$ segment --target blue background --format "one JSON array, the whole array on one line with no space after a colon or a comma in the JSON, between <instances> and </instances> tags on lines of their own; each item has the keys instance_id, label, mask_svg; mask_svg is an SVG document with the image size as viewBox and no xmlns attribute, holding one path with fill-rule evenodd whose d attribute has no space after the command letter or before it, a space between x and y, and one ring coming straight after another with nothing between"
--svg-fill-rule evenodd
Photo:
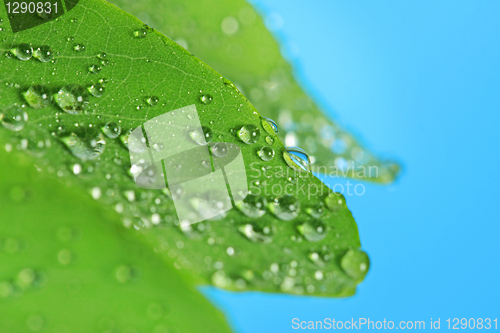
<instances>
[{"instance_id":1,"label":"blue background","mask_svg":"<svg viewBox=\"0 0 500 333\"><path fill-rule=\"evenodd\" d=\"M425 320L428 329L430 318L441 318L441 331L446 329L445 320L450 317L500 318L500 269L499 222L500 150L500 1L483 0L467 1L420 0L406 1L259 0L254 3L284 47L284 52L294 65L300 82L331 115L362 138L373 151L400 159L405 170L398 183L388 186L366 185L366 195L347 197L347 202L358 224L363 248L371 255L372 268L355 296L347 299L334 299L258 293L233 293L212 288L203 288L204 293L222 309L237 332L293 332L291 319L322 320L327 317L342 320L361 317L373 320ZM333 180L325 179L328 184L336 184Z\"/></svg>"}]
</instances>

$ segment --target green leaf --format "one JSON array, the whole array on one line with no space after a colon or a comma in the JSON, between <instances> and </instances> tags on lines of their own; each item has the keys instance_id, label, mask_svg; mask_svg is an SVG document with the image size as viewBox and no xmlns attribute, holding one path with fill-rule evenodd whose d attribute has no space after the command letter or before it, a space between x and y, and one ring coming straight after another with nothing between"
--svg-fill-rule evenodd
<instances>
[{"instance_id":1,"label":"green leaf","mask_svg":"<svg viewBox=\"0 0 500 333\"><path fill-rule=\"evenodd\" d=\"M135 236L133 232L116 223L116 214L105 209L83 192L74 190L54 181L53 177L37 171L33 165L34 159L24 154L13 152L9 155L2 149L0 153L2 168L0 175L0 201L2 216L0 226L0 311L0 332L50 331L55 332L94 332L230 332L222 315L194 288L183 281L177 270L166 263Z\"/></svg>"},{"instance_id":2,"label":"green leaf","mask_svg":"<svg viewBox=\"0 0 500 333\"><path fill-rule=\"evenodd\" d=\"M234 82L261 114L275 120L280 127L279 138L289 146L298 146L310 153L314 161L313 168L315 172L341 177L358 178L383 183L393 182L399 172L399 165L393 161L381 159L368 150L351 134L325 115L296 82L290 64L282 57L279 45L264 25L262 20L253 8L243 0L197 1L169 1L147 0L140 1L120 0L110 0L114 4L138 17L151 26L170 37L205 62Z\"/></svg>"},{"instance_id":3,"label":"green leaf","mask_svg":"<svg viewBox=\"0 0 500 333\"><path fill-rule=\"evenodd\" d=\"M7 151L18 150L35 156L40 173L52 174L75 191L84 192L119 215L124 226L136 230L135 236L143 240L168 263L183 272L185 281L193 283L211 282L220 287L236 290L257 290L332 296L350 296L368 271L368 257L361 251L356 224L341 195L337 195L307 171L307 156L290 155L271 128L233 84L172 41L114 6L99 0L82 0L71 12L54 21L14 34L4 25L2 47L9 56L0 60L2 127L0 141ZM236 208L209 220L192 225L178 221L172 197L186 196L191 204L192 213L202 217L221 202L207 193L197 194L158 189L150 190L138 187L131 175L132 165L126 145L131 130L161 115L171 116L196 107L199 118L213 142L226 142L240 147L252 195ZM29 47L53 50L53 61L40 61L41 51L35 52L38 58L18 55L30 54ZM150 143L149 151L158 150L176 140ZM184 169L201 166L185 165Z\"/></svg>"}]
</instances>

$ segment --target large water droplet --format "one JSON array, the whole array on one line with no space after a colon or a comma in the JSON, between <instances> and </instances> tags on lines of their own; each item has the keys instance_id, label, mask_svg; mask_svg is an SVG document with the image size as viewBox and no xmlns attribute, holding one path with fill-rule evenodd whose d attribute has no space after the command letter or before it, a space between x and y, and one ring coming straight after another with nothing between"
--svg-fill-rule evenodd
<instances>
[{"instance_id":1,"label":"large water droplet","mask_svg":"<svg viewBox=\"0 0 500 333\"><path fill-rule=\"evenodd\" d=\"M36 86L31 86L28 90L22 93L28 104L32 107L36 109L43 108L49 106L52 100L52 97L49 92L46 88L40 85L34 85Z\"/></svg>"},{"instance_id":2,"label":"large water droplet","mask_svg":"<svg viewBox=\"0 0 500 333\"><path fill-rule=\"evenodd\" d=\"M23 43L11 49L11 53L19 59L22 60L30 60L33 54L33 50L32 47L28 44L27 43Z\"/></svg>"},{"instance_id":3,"label":"large water droplet","mask_svg":"<svg viewBox=\"0 0 500 333\"><path fill-rule=\"evenodd\" d=\"M265 198L258 195L248 194L244 200L237 205L237 208L245 215L252 218L257 218L263 216L265 213L265 208L267 205L267 201Z\"/></svg>"},{"instance_id":4,"label":"large water droplet","mask_svg":"<svg viewBox=\"0 0 500 333\"><path fill-rule=\"evenodd\" d=\"M285 195L275 199L275 200L268 205L269 209L274 215L280 219L288 221L288 220L292 220L297 217L300 210L300 204L297 198L293 196L289 195Z\"/></svg>"},{"instance_id":5,"label":"large water droplet","mask_svg":"<svg viewBox=\"0 0 500 333\"><path fill-rule=\"evenodd\" d=\"M325 199L325 203L328 208L329 209L333 211L337 211L344 207L345 207L345 200L342 194L341 193L331 192Z\"/></svg>"},{"instance_id":6,"label":"large water droplet","mask_svg":"<svg viewBox=\"0 0 500 333\"><path fill-rule=\"evenodd\" d=\"M20 107L16 105L13 105L1 110L0 119L2 122L2 126L12 131L19 131L23 129L28 119L27 113Z\"/></svg>"},{"instance_id":7,"label":"large water droplet","mask_svg":"<svg viewBox=\"0 0 500 333\"><path fill-rule=\"evenodd\" d=\"M278 127L275 121L270 118L264 117L263 116L262 125L264 129L268 134L272 135L278 132Z\"/></svg>"},{"instance_id":8,"label":"large water droplet","mask_svg":"<svg viewBox=\"0 0 500 333\"><path fill-rule=\"evenodd\" d=\"M205 94L201 95L199 99L201 103L206 105L211 103L213 98L210 94Z\"/></svg>"},{"instance_id":9,"label":"large water droplet","mask_svg":"<svg viewBox=\"0 0 500 333\"><path fill-rule=\"evenodd\" d=\"M62 110L68 113L72 114L76 114L82 112L86 107L88 103L87 96L85 90L82 86L76 85L68 85L63 87L62 87L54 97L56 102Z\"/></svg>"},{"instance_id":10,"label":"large water droplet","mask_svg":"<svg viewBox=\"0 0 500 333\"><path fill-rule=\"evenodd\" d=\"M325 224L320 220L312 220L314 221L309 221L302 224L297 227L299 231L304 237L307 240L311 242L317 242L325 238L327 234L327 228Z\"/></svg>"},{"instance_id":11,"label":"large water droplet","mask_svg":"<svg viewBox=\"0 0 500 333\"><path fill-rule=\"evenodd\" d=\"M260 136L260 131L256 126L252 124L242 126L238 131L237 134L241 141L242 141L247 144L251 144L256 143Z\"/></svg>"},{"instance_id":12,"label":"large water droplet","mask_svg":"<svg viewBox=\"0 0 500 333\"><path fill-rule=\"evenodd\" d=\"M39 47L34 51L33 56L39 60L41 62L48 62L52 60L54 56L53 51L51 47L46 45L42 45L44 46Z\"/></svg>"},{"instance_id":13,"label":"large water droplet","mask_svg":"<svg viewBox=\"0 0 500 333\"><path fill-rule=\"evenodd\" d=\"M340 263L343 270L352 278L357 282L361 282L364 278L369 268L370 264L368 255L364 252L360 250L349 249L342 258Z\"/></svg>"},{"instance_id":14,"label":"large water droplet","mask_svg":"<svg viewBox=\"0 0 500 333\"><path fill-rule=\"evenodd\" d=\"M258 156L264 161L269 161L274 157L275 153L275 151L270 147L264 147L257 151Z\"/></svg>"},{"instance_id":15,"label":"large water droplet","mask_svg":"<svg viewBox=\"0 0 500 333\"><path fill-rule=\"evenodd\" d=\"M310 170L310 158L308 154L302 149L298 147L285 147L285 152L283 153L283 157L288 166L297 171L301 172Z\"/></svg>"},{"instance_id":16,"label":"large water droplet","mask_svg":"<svg viewBox=\"0 0 500 333\"><path fill-rule=\"evenodd\" d=\"M106 144L106 142L102 134L99 134L95 136L92 135L88 136L84 139L72 132L69 136L59 138L68 148L73 155L78 158L84 161L97 159L103 152Z\"/></svg>"},{"instance_id":17,"label":"large water droplet","mask_svg":"<svg viewBox=\"0 0 500 333\"><path fill-rule=\"evenodd\" d=\"M272 241L272 231L269 226L261 227L254 224L246 224L239 227L238 230L248 239L253 242L262 243L268 243Z\"/></svg>"},{"instance_id":18,"label":"large water droplet","mask_svg":"<svg viewBox=\"0 0 500 333\"><path fill-rule=\"evenodd\" d=\"M196 129L189 132L189 135L192 140L199 145L205 145L210 142L211 142L213 138L213 134L212 130L208 127L202 125L201 129Z\"/></svg>"},{"instance_id":19,"label":"large water droplet","mask_svg":"<svg viewBox=\"0 0 500 333\"><path fill-rule=\"evenodd\" d=\"M88 87L88 91L95 97L100 97L104 94L105 88L103 84L98 82L98 83L93 84Z\"/></svg>"},{"instance_id":20,"label":"large water droplet","mask_svg":"<svg viewBox=\"0 0 500 333\"><path fill-rule=\"evenodd\" d=\"M102 127L102 131L107 137L112 139L116 138L120 135L121 131L121 128L119 124L115 122L108 122Z\"/></svg>"}]
</instances>

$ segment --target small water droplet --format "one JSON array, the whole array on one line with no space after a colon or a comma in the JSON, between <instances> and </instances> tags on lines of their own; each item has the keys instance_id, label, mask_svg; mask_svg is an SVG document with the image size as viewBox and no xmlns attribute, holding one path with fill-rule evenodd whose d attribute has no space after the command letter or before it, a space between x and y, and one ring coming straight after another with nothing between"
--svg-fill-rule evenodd
<instances>
[{"instance_id":1,"label":"small water droplet","mask_svg":"<svg viewBox=\"0 0 500 333\"><path fill-rule=\"evenodd\" d=\"M96 57L100 59L104 59L107 58L107 54L105 52L101 52L97 54Z\"/></svg>"},{"instance_id":2,"label":"small water droplet","mask_svg":"<svg viewBox=\"0 0 500 333\"><path fill-rule=\"evenodd\" d=\"M288 166L295 170L299 172L308 171L310 170L310 158L308 154L302 149L298 147L285 147L285 152L283 153L283 157Z\"/></svg>"},{"instance_id":3,"label":"small water droplet","mask_svg":"<svg viewBox=\"0 0 500 333\"><path fill-rule=\"evenodd\" d=\"M71 251L67 249L64 249L59 252L57 257L59 262L63 265L69 265L73 259L73 255Z\"/></svg>"},{"instance_id":4,"label":"small water droplet","mask_svg":"<svg viewBox=\"0 0 500 333\"><path fill-rule=\"evenodd\" d=\"M246 224L239 227L238 230L248 239L253 242L262 243L268 243L272 241L272 231L270 227L266 226L262 228L255 224Z\"/></svg>"},{"instance_id":5,"label":"small water droplet","mask_svg":"<svg viewBox=\"0 0 500 333\"><path fill-rule=\"evenodd\" d=\"M210 142L211 142L213 138L213 134L212 130L208 127L202 125L201 129L196 129L189 132L189 135L192 140L199 145L205 145Z\"/></svg>"},{"instance_id":6,"label":"small water droplet","mask_svg":"<svg viewBox=\"0 0 500 333\"><path fill-rule=\"evenodd\" d=\"M351 249L342 257L340 264L342 269L346 272L346 274L352 278L357 282L361 282L364 278L369 268L370 264L368 255L364 251Z\"/></svg>"},{"instance_id":7,"label":"small water droplet","mask_svg":"<svg viewBox=\"0 0 500 333\"><path fill-rule=\"evenodd\" d=\"M133 33L133 37L138 39L141 38L145 38L147 34L147 30L143 28L132 31L134 32Z\"/></svg>"},{"instance_id":8,"label":"small water droplet","mask_svg":"<svg viewBox=\"0 0 500 333\"><path fill-rule=\"evenodd\" d=\"M325 224L320 220L312 220L314 221L309 221L297 226L299 232L303 235L305 239L311 242L317 242L325 238L327 234L327 228Z\"/></svg>"},{"instance_id":9,"label":"small water droplet","mask_svg":"<svg viewBox=\"0 0 500 333\"><path fill-rule=\"evenodd\" d=\"M264 197L257 195L252 194L248 194L244 200L238 204L237 203L237 208L245 215L252 218L257 218L263 216L265 213L265 209L267 205L267 201Z\"/></svg>"},{"instance_id":10,"label":"small water droplet","mask_svg":"<svg viewBox=\"0 0 500 333\"><path fill-rule=\"evenodd\" d=\"M30 106L36 109L43 108L49 106L52 100L52 96L46 88L40 85L31 86L27 91L22 93L25 99Z\"/></svg>"},{"instance_id":11,"label":"small water droplet","mask_svg":"<svg viewBox=\"0 0 500 333\"><path fill-rule=\"evenodd\" d=\"M0 119L2 122L2 126L12 131L21 131L24 127L28 119L28 114L20 107L16 105L13 105L1 110Z\"/></svg>"},{"instance_id":12,"label":"small water droplet","mask_svg":"<svg viewBox=\"0 0 500 333\"><path fill-rule=\"evenodd\" d=\"M297 217L300 210L300 204L298 200L293 196L289 195L285 195L275 199L275 200L268 205L269 209L274 215L280 219L288 221L293 219Z\"/></svg>"},{"instance_id":13,"label":"small water droplet","mask_svg":"<svg viewBox=\"0 0 500 333\"><path fill-rule=\"evenodd\" d=\"M39 47L34 51L33 56L39 60L41 62L47 62L51 61L54 57L53 51L51 47L47 45L44 45Z\"/></svg>"},{"instance_id":14,"label":"small water droplet","mask_svg":"<svg viewBox=\"0 0 500 333\"><path fill-rule=\"evenodd\" d=\"M102 68L98 65L96 64L89 66L88 71L91 74L96 74L100 72Z\"/></svg>"},{"instance_id":15,"label":"small water droplet","mask_svg":"<svg viewBox=\"0 0 500 333\"><path fill-rule=\"evenodd\" d=\"M267 135L265 139L267 144L269 145L273 145L274 141L272 138L273 137L268 136Z\"/></svg>"},{"instance_id":16,"label":"small water droplet","mask_svg":"<svg viewBox=\"0 0 500 333\"><path fill-rule=\"evenodd\" d=\"M238 131L237 134L241 141L242 141L247 144L251 144L256 143L260 136L260 131L256 126L252 124L242 126Z\"/></svg>"},{"instance_id":17,"label":"small water droplet","mask_svg":"<svg viewBox=\"0 0 500 333\"><path fill-rule=\"evenodd\" d=\"M278 132L278 127L275 121L270 118L264 117L263 116L262 122L261 122L264 129L269 135L273 135Z\"/></svg>"},{"instance_id":18,"label":"small water droplet","mask_svg":"<svg viewBox=\"0 0 500 333\"><path fill-rule=\"evenodd\" d=\"M24 61L25 60L30 60L33 54L33 50L32 47L28 44L27 43L23 43L11 49L11 53L19 59Z\"/></svg>"},{"instance_id":19,"label":"small water droplet","mask_svg":"<svg viewBox=\"0 0 500 333\"><path fill-rule=\"evenodd\" d=\"M119 124L115 122L108 122L102 127L102 131L107 137L112 139L116 138L120 135L121 131L121 128Z\"/></svg>"},{"instance_id":20,"label":"small water droplet","mask_svg":"<svg viewBox=\"0 0 500 333\"><path fill-rule=\"evenodd\" d=\"M145 102L150 106L154 106L158 104L159 100L160 99L156 96L149 96L145 98Z\"/></svg>"},{"instance_id":21,"label":"small water droplet","mask_svg":"<svg viewBox=\"0 0 500 333\"><path fill-rule=\"evenodd\" d=\"M68 113L72 114L76 114L82 112L86 107L88 103L88 100L85 89L81 86L77 85L68 85L63 87L62 87L54 97L56 102L62 110Z\"/></svg>"},{"instance_id":22,"label":"small water droplet","mask_svg":"<svg viewBox=\"0 0 500 333\"><path fill-rule=\"evenodd\" d=\"M76 52L83 52L85 50L85 46L81 44L76 44L73 46L73 50Z\"/></svg>"},{"instance_id":23,"label":"small water droplet","mask_svg":"<svg viewBox=\"0 0 500 333\"><path fill-rule=\"evenodd\" d=\"M310 215L315 218L317 218L321 217L324 212L324 207L323 203L319 203L311 207L306 208L306 212Z\"/></svg>"},{"instance_id":24,"label":"small water droplet","mask_svg":"<svg viewBox=\"0 0 500 333\"><path fill-rule=\"evenodd\" d=\"M95 97L100 97L104 94L105 88L103 84L98 82L98 83L93 84L91 85L87 88L90 93Z\"/></svg>"},{"instance_id":25,"label":"small water droplet","mask_svg":"<svg viewBox=\"0 0 500 333\"><path fill-rule=\"evenodd\" d=\"M275 152L271 147L264 147L257 151L258 156L264 161L269 161L274 158Z\"/></svg>"},{"instance_id":26,"label":"small water droplet","mask_svg":"<svg viewBox=\"0 0 500 333\"><path fill-rule=\"evenodd\" d=\"M325 199L325 203L328 209L332 211L337 211L342 208L345 207L345 200L342 194L341 193L331 192Z\"/></svg>"},{"instance_id":27,"label":"small water droplet","mask_svg":"<svg viewBox=\"0 0 500 333\"><path fill-rule=\"evenodd\" d=\"M211 103L213 98L210 94L204 94L200 96L199 99L201 103L206 105Z\"/></svg>"},{"instance_id":28,"label":"small water droplet","mask_svg":"<svg viewBox=\"0 0 500 333\"><path fill-rule=\"evenodd\" d=\"M218 142L212 145L211 146L211 151L214 155L218 157L225 157L228 151L227 144L223 142Z\"/></svg>"}]
</instances>

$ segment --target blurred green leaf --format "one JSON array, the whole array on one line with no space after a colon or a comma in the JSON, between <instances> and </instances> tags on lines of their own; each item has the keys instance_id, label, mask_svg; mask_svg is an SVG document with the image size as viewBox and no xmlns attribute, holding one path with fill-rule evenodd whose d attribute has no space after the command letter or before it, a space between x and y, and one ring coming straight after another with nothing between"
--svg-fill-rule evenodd
<instances>
[{"instance_id":1,"label":"blurred green leaf","mask_svg":"<svg viewBox=\"0 0 500 333\"><path fill-rule=\"evenodd\" d=\"M280 127L279 138L288 146L298 146L306 150L311 155L315 172L341 177L359 178L382 183L392 182L399 174L399 165L393 161L381 159L368 150L351 134L325 115L294 79L292 67L281 55L280 47L255 10L245 0L171 1L145 0L140 1L120 0L110 0L114 4L136 16L144 22L168 36L232 81L262 115L274 119Z\"/></svg>"},{"instance_id":2,"label":"blurred green leaf","mask_svg":"<svg viewBox=\"0 0 500 333\"><path fill-rule=\"evenodd\" d=\"M223 317L193 286L187 284L175 268L167 264L131 231L116 223L117 217L115 213L97 203L84 192L65 186L46 173L37 171L33 165L35 161L29 156L16 152L7 153L1 148L0 197L1 216L0 231L0 332L24 332L39 331L64 332L230 332Z\"/></svg>"},{"instance_id":3,"label":"blurred green leaf","mask_svg":"<svg viewBox=\"0 0 500 333\"><path fill-rule=\"evenodd\" d=\"M368 256L361 251L357 228L343 196L335 194L307 170L307 156L301 161L289 153L277 137L268 121L264 120L233 84L172 41L109 3L98 0L82 0L72 11L58 19L31 29L13 34L5 24L0 46L7 54L0 62L1 93L0 106L1 119L0 142L6 151L20 151L34 157L41 174L51 174L75 192L92 197L124 224L134 236L148 244L147 256L155 251L169 265L174 265L189 283L211 283L231 290L256 290L331 296L346 296L355 293L356 284L363 280L369 266ZM178 221L172 196L188 194L139 188L132 178L129 152L125 146L131 130L156 117L189 105L195 105L202 124L215 140L240 145L252 194L239 207L210 220L192 225ZM193 197L199 204L192 207L194 213L202 215L207 207L218 204L217 199ZM69 205L64 207L70 220L75 213ZM40 223L51 218L50 214L38 214ZM16 182L29 183L29 179L18 177ZM42 269L49 264L41 261L38 266ZM46 191L33 185L36 193ZM28 236L30 227L22 230ZM151 149L163 149L152 144ZM20 218L19 224L29 223Z\"/></svg>"}]
</instances>

